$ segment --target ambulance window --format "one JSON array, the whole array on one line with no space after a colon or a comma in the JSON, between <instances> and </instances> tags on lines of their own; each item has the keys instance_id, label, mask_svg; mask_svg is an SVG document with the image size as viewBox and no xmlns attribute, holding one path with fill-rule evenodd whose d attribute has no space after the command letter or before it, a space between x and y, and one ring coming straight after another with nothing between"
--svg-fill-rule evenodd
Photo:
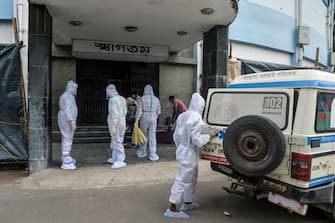
<instances>
[{"instance_id":1,"label":"ambulance window","mask_svg":"<svg viewBox=\"0 0 335 223\"><path fill-rule=\"evenodd\" d=\"M335 99L335 93L324 92L320 92L318 93L317 102L317 108L315 122L315 131L318 132L335 132L335 102L334 97Z\"/></svg>"},{"instance_id":2,"label":"ambulance window","mask_svg":"<svg viewBox=\"0 0 335 223\"><path fill-rule=\"evenodd\" d=\"M212 125L227 126L231 124L235 119L248 115L259 115L270 119L277 124L280 129L283 130L287 128L288 122L289 100L289 95L284 92L227 92L229 91L219 92L219 91L214 93L210 96L208 109L206 117L205 117L208 124Z\"/></svg>"}]
</instances>

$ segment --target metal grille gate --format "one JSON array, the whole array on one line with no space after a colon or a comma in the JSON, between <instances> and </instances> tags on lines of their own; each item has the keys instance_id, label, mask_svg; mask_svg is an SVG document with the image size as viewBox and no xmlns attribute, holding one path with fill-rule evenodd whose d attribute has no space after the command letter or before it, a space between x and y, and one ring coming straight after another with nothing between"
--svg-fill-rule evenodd
<instances>
[{"instance_id":1,"label":"metal grille gate","mask_svg":"<svg viewBox=\"0 0 335 223\"><path fill-rule=\"evenodd\" d=\"M143 89L146 84L151 84L153 87L156 95L159 95L159 64L140 63L128 62L100 61L86 60L77 60L77 74L78 92L77 101L79 114L78 117L78 124L81 126L103 126L107 125L107 116L108 110L105 90L108 84L115 83L120 95L126 97L130 96L132 91L137 91L139 95L143 95Z\"/></svg>"}]
</instances>

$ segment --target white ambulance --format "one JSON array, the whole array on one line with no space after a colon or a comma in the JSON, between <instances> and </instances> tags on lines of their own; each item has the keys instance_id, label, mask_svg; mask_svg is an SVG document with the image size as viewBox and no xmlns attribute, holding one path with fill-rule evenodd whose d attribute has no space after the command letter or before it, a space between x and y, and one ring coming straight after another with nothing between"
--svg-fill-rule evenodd
<instances>
[{"instance_id":1,"label":"white ambulance","mask_svg":"<svg viewBox=\"0 0 335 223\"><path fill-rule=\"evenodd\" d=\"M335 160L335 74L314 70L291 70L287 71L277 71L251 74L238 77L225 89L209 89L203 120L212 128L221 129L219 136L214 138L204 147L201 155L202 159L210 160L212 169L228 176L232 181L230 187L225 187L226 191L240 194L244 196L253 196L257 198L266 198L270 201L297 213L305 215L310 204L331 213L335 217L334 196Z\"/></svg>"}]
</instances>

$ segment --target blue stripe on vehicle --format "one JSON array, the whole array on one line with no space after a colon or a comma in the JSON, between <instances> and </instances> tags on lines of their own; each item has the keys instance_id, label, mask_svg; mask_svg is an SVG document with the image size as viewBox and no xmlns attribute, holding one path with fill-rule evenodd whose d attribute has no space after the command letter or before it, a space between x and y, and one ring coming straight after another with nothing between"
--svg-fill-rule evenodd
<instances>
[{"instance_id":1,"label":"blue stripe on vehicle","mask_svg":"<svg viewBox=\"0 0 335 223\"><path fill-rule=\"evenodd\" d=\"M314 140L320 140L320 143L330 143L335 142L335 135L328 135L324 136L315 136L307 137L307 145L311 145L311 142Z\"/></svg>"},{"instance_id":2,"label":"blue stripe on vehicle","mask_svg":"<svg viewBox=\"0 0 335 223\"><path fill-rule=\"evenodd\" d=\"M335 180L335 176L325 176L327 177L323 177L311 180L310 182L309 180L309 187L313 187L325 184L331 182Z\"/></svg>"},{"instance_id":3,"label":"blue stripe on vehicle","mask_svg":"<svg viewBox=\"0 0 335 223\"><path fill-rule=\"evenodd\" d=\"M266 82L250 83L232 84L227 87L230 88L269 88L273 87L292 88L299 88L303 87L308 88L320 88L335 89L335 82L324 81L316 80L304 80L302 81L291 81L271 82Z\"/></svg>"}]
</instances>

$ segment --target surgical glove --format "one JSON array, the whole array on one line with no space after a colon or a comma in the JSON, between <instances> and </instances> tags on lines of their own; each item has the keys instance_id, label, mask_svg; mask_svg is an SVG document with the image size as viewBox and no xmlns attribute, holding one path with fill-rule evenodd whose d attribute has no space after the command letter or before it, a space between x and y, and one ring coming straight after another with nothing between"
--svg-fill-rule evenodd
<instances>
[{"instance_id":1,"label":"surgical glove","mask_svg":"<svg viewBox=\"0 0 335 223\"><path fill-rule=\"evenodd\" d=\"M116 133L116 127L114 125L111 129L112 136L113 135L117 134Z\"/></svg>"},{"instance_id":2,"label":"surgical glove","mask_svg":"<svg viewBox=\"0 0 335 223\"><path fill-rule=\"evenodd\" d=\"M75 131L77 126L76 125L76 121L71 121L72 130Z\"/></svg>"},{"instance_id":3,"label":"surgical glove","mask_svg":"<svg viewBox=\"0 0 335 223\"><path fill-rule=\"evenodd\" d=\"M220 131L219 129L211 128L208 130L208 134L210 135L210 139L211 138L218 136L218 135Z\"/></svg>"}]
</instances>

